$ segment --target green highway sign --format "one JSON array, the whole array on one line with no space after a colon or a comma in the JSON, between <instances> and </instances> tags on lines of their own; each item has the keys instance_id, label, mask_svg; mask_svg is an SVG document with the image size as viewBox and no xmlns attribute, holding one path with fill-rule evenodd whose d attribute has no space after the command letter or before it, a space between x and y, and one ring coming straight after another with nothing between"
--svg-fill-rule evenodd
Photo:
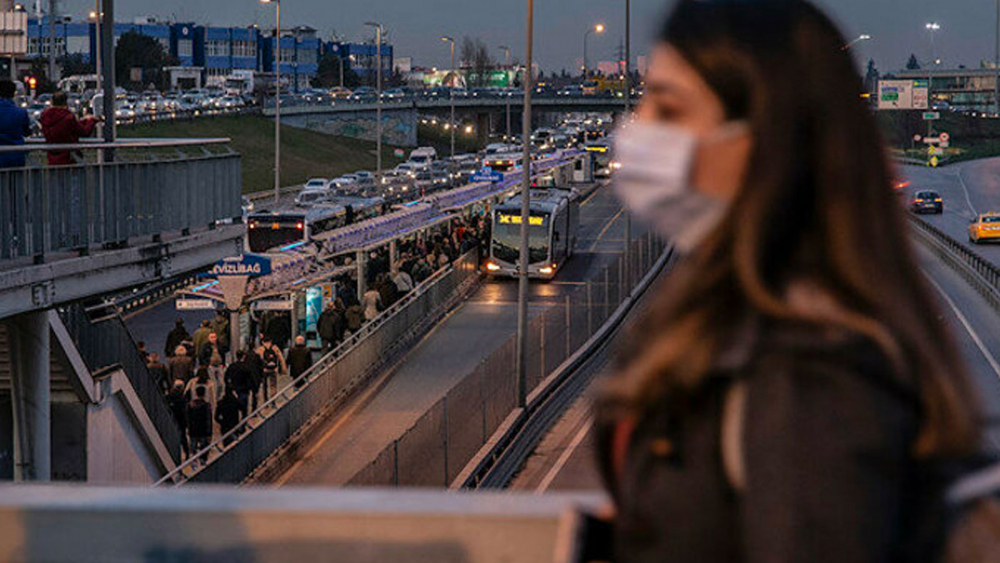
<instances>
[{"instance_id":1,"label":"green highway sign","mask_svg":"<svg viewBox=\"0 0 1000 563\"><path fill-rule=\"evenodd\" d=\"M881 98L883 101L890 102L894 102L899 100L899 94L896 92L884 92Z\"/></svg>"},{"instance_id":2,"label":"green highway sign","mask_svg":"<svg viewBox=\"0 0 1000 563\"><path fill-rule=\"evenodd\" d=\"M940 120L940 112L923 112L923 120L928 121Z\"/></svg>"}]
</instances>

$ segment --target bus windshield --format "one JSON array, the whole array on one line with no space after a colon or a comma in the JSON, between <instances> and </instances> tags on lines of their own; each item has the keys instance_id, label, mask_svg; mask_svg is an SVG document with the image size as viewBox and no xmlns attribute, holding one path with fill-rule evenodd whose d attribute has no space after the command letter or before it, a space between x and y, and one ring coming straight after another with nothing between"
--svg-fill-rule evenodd
<instances>
[{"instance_id":1,"label":"bus windshield","mask_svg":"<svg viewBox=\"0 0 1000 563\"><path fill-rule=\"evenodd\" d=\"M494 221L492 249L494 258L507 263L516 264L520 257L520 215L512 212L497 210ZM534 264L548 261L549 255L549 215L545 213L532 213L529 220L529 263Z\"/></svg>"}]
</instances>

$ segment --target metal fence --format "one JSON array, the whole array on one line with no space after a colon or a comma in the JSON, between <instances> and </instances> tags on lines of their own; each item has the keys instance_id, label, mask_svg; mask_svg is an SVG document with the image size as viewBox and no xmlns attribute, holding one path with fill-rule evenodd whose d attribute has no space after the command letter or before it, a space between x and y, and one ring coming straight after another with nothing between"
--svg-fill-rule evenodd
<instances>
[{"instance_id":1,"label":"metal fence","mask_svg":"<svg viewBox=\"0 0 1000 563\"><path fill-rule=\"evenodd\" d=\"M58 310L61 319L91 373L99 373L119 366L131 384L158 434L175 462L181 462L181 433L155 378L150 374L131 335L114 307L102 306L100 311L87 311L81 304L74 304Z\"/></svg>"},{"instance_id":2,"label":"metal fence","mask_svg":"<svg viewBox=\"0 0 1000 563\"><path fill-rule=\"evenodd\" d=\"M349 485L447 487L517 405L515 370L517 356L516 337L512 336L489 355L401 436L390 444L349 481ZM598 331L614 312L630 295L632 289L667 249L663 241L647 233L632 243L629 259L621 254L596 277L565 297L564 302L550 307L529 321L527 340L531 343L527 357L527 389L534 389Z\"/></svg>"},{"instance_id":3,"label":"metal fence","mask_svg":"<svg viewBox=\"0 0 1000 563\"><path fill-rule=\"evenodd\" d=\"M0 169L0 260L30 256L40 260L48 252L81 251L91 246L122 243L132 237L152 235L214 225L217 221L241 216L241 176L240 155L230 150L220 154L163 157L157 160L137 162L90 163L66 166ZM167 141L149 146L176 146ZM23 150L41 150L45 145L33 146ZM79 144L80 149L93 148L92 144Z\"/></svg>"},{"instance_id":4,"label":"metal fence","mask_svg":"<svg viewBox=\"0 0 1000 563\"><path fill-rule=\"evenodd\" d=\"M479 277L477 250L473 250L424 282L320 360L298 380L300 388L291 383L244 420L235 428L202 451L197 453L158 483L211 482L239 483L244 480L271 455L324 411L377 372L389 360L403 351L461 299Z\"/></svg>"},{"instance_id":5,"label":"metal fence","mask_svg":"<svg viewBox=\"0 0 1000 563\"><path fill-rule=\"evenodd\" d=\"M983 296L995 311L1000 312L1000 268L971 250L968 246L954 239L936 227L916 217L909 216L916 235L922 241L949 266L969 282L972 287Z\"/></svg>"}]
</instances>

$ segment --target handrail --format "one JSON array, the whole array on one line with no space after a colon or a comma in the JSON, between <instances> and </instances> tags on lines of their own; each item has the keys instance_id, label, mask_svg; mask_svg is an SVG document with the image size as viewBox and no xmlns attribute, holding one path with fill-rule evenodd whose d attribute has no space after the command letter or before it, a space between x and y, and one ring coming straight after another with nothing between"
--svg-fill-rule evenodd
<instances>
[{"instance_id":1,"label":"handrail","mask_svg":"<svg viewBox=\"0 0 1000 563\"><path fill-rule=\"evenodd\" d=\"M474 250L437 271L402 298L370 321L319 360L308 370L276 393L274 397L263 403L226 434L221 436L201 451L194 453L182 464L156 482L154 486L169 484L180 485L190 477L185 472L204 462L203 468L212 462L209 456L213 453L221 454L240 440L256 427L253 422L263 422L299 393L303 391L313 378L331 368L338 360L349 352L359 343L425 293L440 280L454 270L455 264L468 258Z\"/></svg>"},{"instance_id":2,"label":"handrail","mask_svg":"<svg viewBox=\"0 0 1000 563\"><path fill-rule=\"evenodd\" d=\"M918 218L909 216L911 222L914 226L916 231L942 259L958 273L964 277L975 288L996 312L1000 313L1000 267L986 260L963 244L948 235L936 227Z\"/></svg>"},{"instance_id":3,"label":"handrail","mask_svg":"<svg viewBox=\"0 0 1000 563\"><path fill-rule=\"evenodd\" d=\"M34 138L28 138L25 145L6 145L0 146L0 153L17 153L37 151L67 151L105 149L156 148L195 146L230 143L232 138L206 138L202 139L186 138L132 138L125 140L118 140L111 142L106 142L99 140L90 140L77 143L49 144L40 139Z\"/></svg>"},{"instance_id":4,"label":"handrail","mask_svg":"<svg viewBox=\"0 0 1000 563\"><path fill-rule=\"evenodd\" d=\"M91 373L98 373L117 366L121 368L140 400L161 439L175 462L180 462L181 431L160 390L158 383L153 378L139 354L137 346L117 313L93 321L87 312L98 312L103 308L109 308L105 303L87 310L78 303L59 310L60 316Z\"/></svg>"}]
</instances>

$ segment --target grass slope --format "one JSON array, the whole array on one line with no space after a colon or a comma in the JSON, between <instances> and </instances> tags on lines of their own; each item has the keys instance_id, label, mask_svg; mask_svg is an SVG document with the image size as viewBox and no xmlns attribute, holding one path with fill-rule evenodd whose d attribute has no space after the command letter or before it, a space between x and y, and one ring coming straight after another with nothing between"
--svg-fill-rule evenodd
<instances>
[{"instance_id":1,"label":"grass slope","mask_svg":"<svg viewBox=\"0 0 1000 563\"><path fill-rule=\"evenodd\" d=\"M151 137L156 138L193 137L228 137L232 139L232 147L242 155L243 191L247 193L273 188L274 122L258 115L233 116L207 117L189 120L166 121L121 127L119 137ZM331 178L359 170L374 170L376 166L375 143L346 137L333 136L288 126L282 126L281 178L284 186L300 184L313 177ZM388 169L401 161L393 156L393 147L383 146L383 166Z\"/></svg>"}]
</instances>

